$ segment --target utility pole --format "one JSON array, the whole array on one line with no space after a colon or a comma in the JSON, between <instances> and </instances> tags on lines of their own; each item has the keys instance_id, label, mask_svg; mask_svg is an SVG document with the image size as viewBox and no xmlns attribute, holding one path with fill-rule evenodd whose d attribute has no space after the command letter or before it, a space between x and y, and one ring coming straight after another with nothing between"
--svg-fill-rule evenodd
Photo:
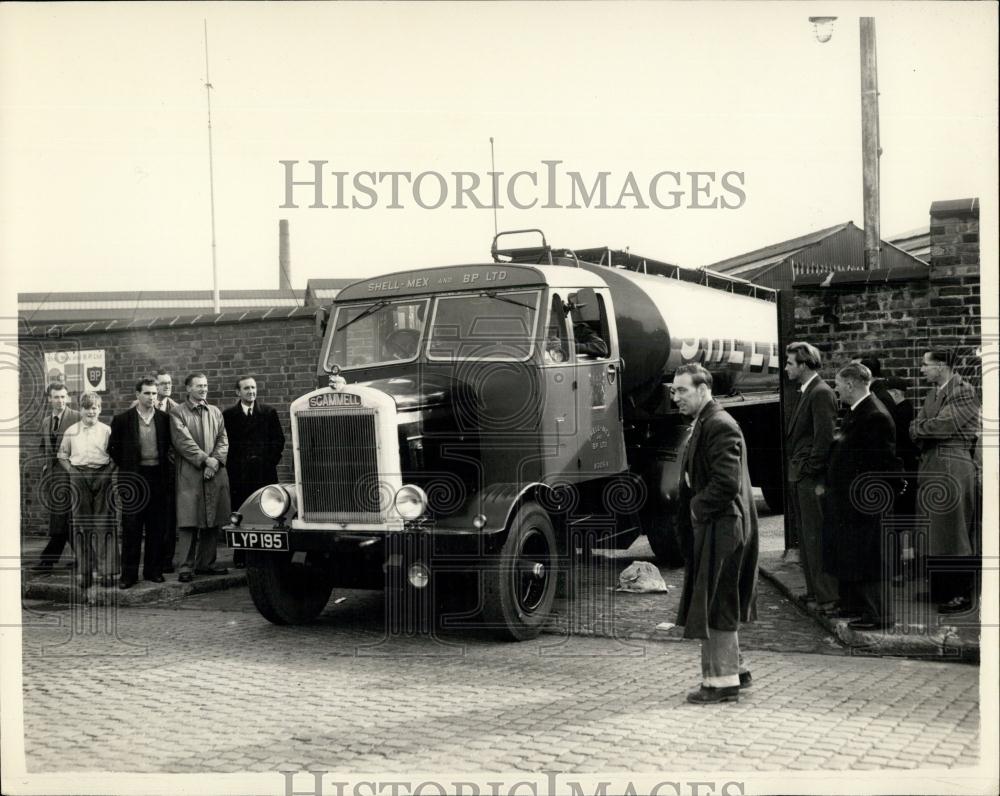
<instances>
[{"instance_id":1,"label":"utility pole","mask_svg":"<svg viewBox=\"0 0 1000 796\"><path fill-rule=\"evenodd\" d=\"M877 63L875 20L871 17L860 17L861 82L862 132L864 228L865 264L868 271L880 268L880 173L879 160L880 156Z\"/></svg>"},{"instance_id":2,"label":"utility pole","mask_svg":"<svg viewBox=\"0 0 1000 796\"><path fill-rule=\"evenodd\" d=\"M211 109L210 93L212 88L209 76L208 40L207 29L207 18L204 23L206 74L205 82L207 105L209 160L210 195L211 231L212 271L213 289L213 311L216 315L221 312L216 255L215 212L214 207L214 184Z\"/></svg>"}]
</instances>

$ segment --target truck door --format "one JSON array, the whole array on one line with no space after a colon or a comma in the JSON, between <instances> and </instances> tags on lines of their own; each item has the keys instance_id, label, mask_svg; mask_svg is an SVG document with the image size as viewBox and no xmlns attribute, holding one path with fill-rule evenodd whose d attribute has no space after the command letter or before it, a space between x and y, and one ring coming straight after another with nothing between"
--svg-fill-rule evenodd
<instances>
[{"instance_id":1,"label":"truck door","mask_svg":"<svg viewBox=\"0 0 1000 796\"><path fill-rule=\"evenodd\" d=\"M582 479L624 472L626 466L621 419L620 389L621 383L617 332L614 326L610 293L607 288L585 288L569 294L573 349L575 358L576 410L578 424L577 471Z\"/></svg>"}]
</instances>

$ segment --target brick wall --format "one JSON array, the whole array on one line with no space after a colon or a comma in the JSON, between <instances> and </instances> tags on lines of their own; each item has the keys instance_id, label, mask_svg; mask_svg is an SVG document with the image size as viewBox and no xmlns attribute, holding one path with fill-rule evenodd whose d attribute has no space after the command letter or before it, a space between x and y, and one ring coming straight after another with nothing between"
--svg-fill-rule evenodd
<instances>
[{"instance_id":1,"label":"brick wall","mask_svg":"<svg viewBox=\"0 0 1000 796\"><path fill-rule=\"evenodd\" d=\"M854 357L873 355L882 359L883 375L908 377L912 385L909 397L914 402L921 400L927 386L921 382L919 367L924 351L931 347L952 348L958 355L957 369L967 381L980 385L981 369L975 353L981 342L981 313L978 203L936 202L931 209L931 263L927 274L921 278L911 277L904 281L867 284L863 272L856 281L837 282L829 287L796 288L794 299L794 338L814 342L824 355L823 376L831 380L837 369Z\"/></svg>"},{"instance_id":2,"label":"brick wall","mask_svg":"<svg viewBox=\"0 0 1000 796\"><path fill-rule=\"evenodd\" d=\"M107 329L107 324L49 329L24 327L20 336L20 432L22 533L43 533L47 530L35 488L40 471L37 426L46 407L43 353L75 349L105 349L107 391L102 394L102 422L109 423L112 415L127 408L134 399L134 385L138 379L162 366L173 375L175 400L184 400L183 377L193 369L206 372L209 382L209 401L223 409L235 402L235 379L241 375L253 375L257 381L259 400L276 408L286 435L286 447L278 477L291 480L291 441L288 406L292 400L316 387L315 372L321 341L316 335L312 310L301 310L276 318L251 317L240 320L223 316ZM72 396L72 407L78 408L78 396Z\"/></svg>"}]
</instances>

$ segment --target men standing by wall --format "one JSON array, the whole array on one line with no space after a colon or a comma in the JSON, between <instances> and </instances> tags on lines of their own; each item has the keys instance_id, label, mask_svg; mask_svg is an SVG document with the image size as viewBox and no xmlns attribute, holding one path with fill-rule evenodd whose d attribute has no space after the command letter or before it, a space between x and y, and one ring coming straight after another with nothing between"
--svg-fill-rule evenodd
<instances>
[{"instance_id":1,"label":"men standing by wall","mask_svg":"<svg viewBox=\"0 0 1000 796\"><path fill-rule=\"evenodd\" d=\"M825 485L816 486L822 495L825 491L823 561L825 570L838 579L842 609L858 605L861 616L848 624L854 630L879 630L893 626L893 612L884 575L889 563L885 561L886 545L882 516L891 511L900 463L895 454L895 429L891 416L870 391L871 373L863 364L853 363L841 368L836 377L837 394L849 410L832 447Z\"/></svg>"},{"instance_id":2,"label":"men standing by wall","mask_svg":"<svg viewBox=\"0 0 1000 796\"><path fill-rule=\"evenodd\" d=\"M671 392L680 412L695 422L685 454L677 524L686 558L684 583L677 623L685 627L684 638L701 638L702 683L699 689L688 694L687 701L698 704L738 701L740 688L751 685L751 673L742 666L737 633L741 622L752 621L756 616L756 583L758 548L757 521L747 466L746 444L737 422L712 398L712 375L700 365L686 365L676 369Z\"/></svg>"},{"instance_id":3,"label":"men standing by wall","mask_svg":"<svg viewBox=\"0 0 1000 796\"><path fill-rule=\"evenodd\" d=\"M833 438L836 415L836 400L833 392L818 373L821 363L819 351L810 343L794 342L787 346L785 371L790 382L799 385L786 426L786 446L791 497L790 504L799 541L800 560L807 586L806 601L815 600L822 609L831 610L839 597L836 581L822 570L822 533L823 523L822 504L815 488L824 480Z\"/></svg>"},{"instance_id":4,"label":"men standing by wall","mask_svg":"<svg viewBox=\"0 0 1000 796\"><path fill-rule=\"evenodd\" d=\"M113 465L107 451L111 428L98 420L101 409L101 397L95 393L85 393L79 401L83 419L66 429L60 445L58 455L59 463L70 477L75 503L73 511L74 533L74 549L76 553L80 588L90 588L95 567L102 586L113 586L117 565L117 544L114 515L109 512L108 495L110 488Z\"/></svg>"},{"instance_id":5,"label":"men standing by wall","mask_svg":"<svg viewBox=\"0 0 1000 796\"><path fill-rule=\"evenodd\" d=\"M974 389L953 372L953 353L933 349L924 354L921 372L932 387L910 428L911 436L921 450L919 473L920 489L918 508L929 520L928 555L938 557L970 557L982 552L977 549L976 466L971 453L979 432L980 406ZM931 574L932 598L940 600L939 610L943 613L959 613L971 609L974 583L974 567L968 561L955 563L961 571L941 571Z\"/></svg>"},{"instance_id":6,"label":"men standing by wall","mask_svg":"<svg viewBox=\"0 0 1000 796\"><path fill-rule=\"evenodd\" d=\"M156 408L157 386L154 378L146 377L136 384L136 405L113 417L108 448L109 454L119 468L118 485L122 511L122 564L119 588L128 589L138 581L138 570L145 528L145 551L142 557L144 580L162 584L162 544L168 503L172 497L169 493L170 446L170 421L167 415Z\"/></svg>"},{"instance_id":7,"label":"men standing by wall","mask_svg":"<svg viewBox=\"0 0 1000 796\"><path fill-rule=\"evenodd\" d=\"M40 482L41 501L48 509L49 540L34 569L41 572L51 571L59 559L66 545L70 540L71 502L70 482L65 470L59 465L57 456L65 430L79 421L82 417L78 411L67 408L69 397L65 384L54 382L47 385L46 392L49 409L42 418L39 428L40 443L39 448L44 459Z\"/></svg>"},{"instance_id":8,"label":"men standing by wall","mask_svg":"<svg viewBox=\"0 0 1000 796\"><path fill-rule=\"evenodd\" d=\"M274 409L257 401L257 387L255 379L250 376L241 376L236 383L237 404L222 412L229 443L227 466L229 481L231 507L236 511L248 496L260 487L277 482L277 466L283 453L285 439L277 413ZM234 551L234 562L238 567L244 565L243 551Z\"/></svg>"},{"instance_id":9,"label":"men standing by wall","mask_svg":"<svg viewBox=\"0 0 1000 796\"><path fill-rule=\"evenodd\" d=\"M178 581L186 582L192 581L192 571L197 574L224 574L226 569L215 564L218 534L221 523L228 520L230 509L228 480L225 468L228 451L228 440L221 410L207 403L208 381L205 373L191 373L184 379L188 398L171 412L171 436L176 455L176 503L180 556Z\"/></svg>"}]
</instances>

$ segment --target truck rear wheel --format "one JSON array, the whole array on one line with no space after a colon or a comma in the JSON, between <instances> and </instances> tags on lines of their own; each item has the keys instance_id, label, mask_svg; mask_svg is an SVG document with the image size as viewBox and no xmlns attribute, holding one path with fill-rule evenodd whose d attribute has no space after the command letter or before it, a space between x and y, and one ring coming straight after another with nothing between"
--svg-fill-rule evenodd
<instances>
[{"instance_id":1,"label":"truck rear wheel","mask_svg":"<svg viewBox=\"0 0 1000 796\"><path fill-rule=\"evenodd\" d=\"M256 608L263 617L276 625L292 625L310 623L322 612L330 598L333 586L332 578L326 573L314 567L292 564L290 553L257 553L248 555L247 566L247 576L250 595Z\"/></svg>"},{"instance_id":2,"label":"truck rear wheel","mask_svg":"<svg viewBox=\"0 0 1000 796\"><path fill-rule=\"evenodd\" d=\"M684 561L679 540L675 528L673 515L665 509L660 509L655 516L646 516L644 524L648 541L658 564L672 568L683 566Z\"/></svg>"},{"instance_id":3,"label":"truck rear wheel","mask_svg":"<svg viewBox=\"0 0 1000 796\"><path fill-rule=\"evenodd\" d=\"M495 566L484 572L483 617L497 635L506 640L527 640L537 637L550 616L556 591L558 550L554 529L548 514L537 504L527 503L518 510Z\"/></svg>"}]
</instances>

